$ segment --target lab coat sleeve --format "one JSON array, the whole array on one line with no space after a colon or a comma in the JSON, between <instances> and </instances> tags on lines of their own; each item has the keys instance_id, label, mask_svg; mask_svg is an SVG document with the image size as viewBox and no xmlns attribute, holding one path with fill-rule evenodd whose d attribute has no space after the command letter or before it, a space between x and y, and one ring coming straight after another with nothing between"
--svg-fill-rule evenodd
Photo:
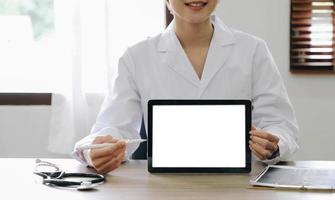
<instances>
[{"instance_id":1,"label":"lab coat sleeve","mask_svg":"<svg viewBox=\"0 0 335 200\"><path fill-rule=\"evenodd\" d=\"M273 159L264 161L265 163L274 164L282 160L288 160L298 149L297 138L298 140L298 126L294 111L290 101L282 79L272 56L264 41L259 41L255 53L253 62L252 83L252 101L254 109L252 114L253 120L253 124L257 127L275 135L279 137L280 140L278 145L280 155Z\"/></svg>"},{"instance_id":2,"label":"lab coat sleeve","mask_svg":"<svg viewBox=\"0 0 335 200\"><path fill-rule=\"evenodd\" d=\"M95 137L103 135L110 135L115 138L122 139L136 139L140 138L139 132L141 124L142 112L139 93L135 81L135 67L128 49L123 56L119 59L118 72L112 90L108 92L94 126L92 127L90 135L77 142L74 149L73 156L79 161L85 164L90 164L87 159L87 151L84 152L76 150L79 146L92 143ZM137 144L128 144L126 151L126 158L129 158L139 145Z\"/></svg>"}]
</instances>

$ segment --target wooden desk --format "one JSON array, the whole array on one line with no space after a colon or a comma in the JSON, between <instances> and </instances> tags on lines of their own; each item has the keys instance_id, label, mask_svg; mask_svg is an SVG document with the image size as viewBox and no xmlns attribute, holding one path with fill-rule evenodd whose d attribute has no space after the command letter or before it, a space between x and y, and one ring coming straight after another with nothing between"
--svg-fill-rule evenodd
<instances>
[{"instance_id":1,"label":"wooden desk","mask_svg":"<svg viewBox=\"0 0 335 200\"><path fill-rule=\"evenodd\" d=\"M96 190L92 191L80 192L72 189L54 188L43 185L36 182L37 176L33 175L32 171L34 167L34 159L0 159L0 195L2 200L9 199L36 199L40 200L55 199L67 200L68 199L76 199L112 200L139 199L148 200L169 199L173 200L180 199L216 199L237 200L241 199L274 200L293 200L297 199L302 200L314 199L321 200L327 199L335 200L335 193L330 192L292 191L269 189L262 190L258 189L252 189L249 185L249 180L263 169L264 165L260 163L254 163L252 173L243 175L239 174L151 174L147 172L146 161L131 161L127 163L107 176L107 181L104 185L100 185ZM70 159L47 159L58 165L63 169L69 172L89 172L89 170L74 160ZM287 164L294 165L328 167L335 167L335 162L293 162Z\"/></svg>"}]
</instances>

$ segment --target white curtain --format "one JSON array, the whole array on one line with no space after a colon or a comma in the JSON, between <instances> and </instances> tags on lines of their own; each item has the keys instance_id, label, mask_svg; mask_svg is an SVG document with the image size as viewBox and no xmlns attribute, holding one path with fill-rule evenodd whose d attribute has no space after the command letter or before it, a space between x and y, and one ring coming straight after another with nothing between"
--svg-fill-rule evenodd
<instances>
[{"instance_id":1,"label":"white curtain","mask_svg":"<svg viewBox=\"0 0 335 200\"><path fill-rule=\"evenodd\" d=\"M49 149L51 153L63 154L70 155L74 142L88 134L93 122L92 115L96 114L91 108L88 101L89 94L93 92L97 95L107 89L107 47L106 4L106 0L91 1L93 0L55 0L55 26L59 52L58 59L63 60L59 67L61 73L58 74L59 84L55 89L52 96L52 106L50 127L49 140ZM100 103L99 99L96 104Z\"/></svg>"},{"instance_id":2,"label":"white curtain","mask_svg":"<svg viewBox=\"0 0 335 200\"><path fill-rule=\"evenodd\" d=\"M55 0L55 19L57 59L55 61L57 64L57 85L52 97L52 108L49 137L49 151L56 154L69 155L73 149L74 143L83 137L88 135L93 124L105 93L111 88L118 60L127 47L150 36L161 32L164 28L164 0L148 0L144 1L132 0L121 1L107 0Z\"/></svg>"}]
</instances>

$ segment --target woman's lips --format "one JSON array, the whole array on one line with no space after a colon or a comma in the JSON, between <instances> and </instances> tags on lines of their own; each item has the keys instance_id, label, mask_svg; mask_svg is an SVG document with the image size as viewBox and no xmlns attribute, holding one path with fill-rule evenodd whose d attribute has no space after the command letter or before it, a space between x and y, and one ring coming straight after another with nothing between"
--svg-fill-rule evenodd
<instances>
[{"instance_id":1,"label":"woman's lips","mask_svg":"<svg viewBox=\"0 0 335 200\"><path fill-rule=\"evenodd\" d=\"M203 8L207 5L207 2L203 1L191 1L193 2L188 2L183 4L185 5L191 9L195 11L201 10Z\"/></svg>"}]
</instances>

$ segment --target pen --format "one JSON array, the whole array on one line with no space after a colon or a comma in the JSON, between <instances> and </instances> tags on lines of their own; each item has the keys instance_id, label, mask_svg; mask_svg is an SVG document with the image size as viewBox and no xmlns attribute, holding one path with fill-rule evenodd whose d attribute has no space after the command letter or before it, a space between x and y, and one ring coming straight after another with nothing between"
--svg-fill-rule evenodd
<instances>
[{"instance_id":1,"label":"pen","mask_svg":"<svg viewBox=\"0 0 335 200\"><path fill-rule=\"evenodd\" d=\"M94 149L102 148L110 146L112 146L116 143L105 143L101 144L89 144L78 147L77 150L81 150ZM126 143L126 144L130 144L139 143L147 141L146 139L124 139L123 141L127 142Z\"/></svg>"}]
</instances>

